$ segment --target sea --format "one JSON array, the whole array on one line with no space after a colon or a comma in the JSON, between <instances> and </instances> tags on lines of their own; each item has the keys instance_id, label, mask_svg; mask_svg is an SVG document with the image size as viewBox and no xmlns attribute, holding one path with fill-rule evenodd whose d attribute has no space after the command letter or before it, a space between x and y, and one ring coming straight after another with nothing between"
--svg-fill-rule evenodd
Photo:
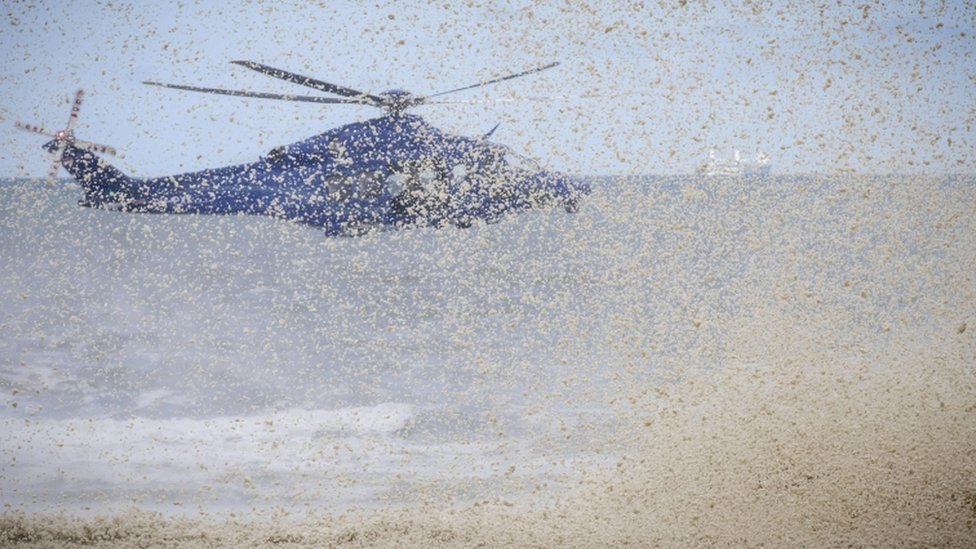
<instances>
[{"instance_id":1,"label":"sea","mask_svg":"<svg viewBox=\"0 0 976 549\"><path fill-rule=\"evenodd\" d=\"M399 546L832 545L836 544L972 546L976 525L976 176L859 176L840 174L752 179L687 176L598 177L579 212L533 211L466 228L418 229L335 238L303 225L263 217L129 214L79 207L80 189L70 180L0 179L0 545L170 545Z\"/></svg>"}]
</instances>

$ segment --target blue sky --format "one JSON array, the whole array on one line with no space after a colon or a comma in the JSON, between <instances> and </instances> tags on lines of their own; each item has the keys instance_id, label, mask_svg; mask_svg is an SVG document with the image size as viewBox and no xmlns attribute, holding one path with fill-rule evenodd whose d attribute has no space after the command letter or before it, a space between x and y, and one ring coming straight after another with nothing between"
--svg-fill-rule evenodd
<instances>
[{"instance_id":1,"label":"blue sky","mask_svg":"<svg viewBox=\"0 0 976 549\"><path fill-rule=\"evenodd\" d=\"M733 148L770 154L776 173L884 172L973 173L976 163L976 8L965 2L815 4L807 2L682 3L592 2L343 2L100 2L90 1L5 3L0 21L0 126L0 173L9 176L44 176L49 161L39 147L44 139L15 129L14 121L35 122L56 130L66 120L73 91L82 87L87 94L76 131L78 137L117 146L126 156L112 162L133 175L160 175L252 160L272 147L379 114L367 107L309 105L203 95L143 86L143 80L302 94L302 89L227 63L238 58L253 60L374 93L396 87L419 93L437 92L557 60L561 65L544 73L451 96L472 104L428 105L415 111L446 131L474 136L502 123L493 138L534 157L553 170L582 174L688 173L697 168L712 147L729 156Z\"/></svg>"}]
</instances>

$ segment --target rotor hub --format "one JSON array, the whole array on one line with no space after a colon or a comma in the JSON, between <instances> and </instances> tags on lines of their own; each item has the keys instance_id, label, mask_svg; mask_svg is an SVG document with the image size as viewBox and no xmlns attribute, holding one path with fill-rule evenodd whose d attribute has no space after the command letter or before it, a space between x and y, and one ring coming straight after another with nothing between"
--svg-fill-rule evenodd
<instances>
[{"instance_id":1,"label":"rotor hub","mask_svg":"<svg viewBox=\"0 0 976 549\"><path fill-rule=\"evenodd\" d=\"M383 99L382 107L392 114L399 114L408 108L418 103L418 98L408 91L400 89L392 89L379 94Z\"/></svg>"}]
</instances>

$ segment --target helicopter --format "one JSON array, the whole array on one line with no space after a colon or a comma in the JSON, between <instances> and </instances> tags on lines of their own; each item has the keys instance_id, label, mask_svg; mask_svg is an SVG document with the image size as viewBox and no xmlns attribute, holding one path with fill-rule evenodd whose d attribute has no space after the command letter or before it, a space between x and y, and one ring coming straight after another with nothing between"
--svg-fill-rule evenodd
<instances>
[{"instance_id":1,"label":"helicopter","mask_svg":"<svg viewBox=\"0 0 976 549\"><path fill-rule=\"evenodd\" d=\"M454 226L465 229L478 219L492 224L507 215L535 208L562 207L569 213L577 211L580 200L591 192L588 182L542 169L537 163L500 144L489 141L497 126L480 137L465 137L441 131L408 109L440 101L433 98L533 74L557 66L558 62L431 95L416 95L397 89L373 95L252 61L231 61L236 65L338 97L265 93L144 81L144 84L171 89L241 97L317 103L369 105L384 110L383 116L341 126L297 142L275 147L254 162L162 177L137 178L126 175L94 153L119 155L113 147L76 139L73 132L84 93L77 91L67 126L59 132L50 132L37 125L17 123L17 127L54 138L43 146L54 155L48 181L52 181L62 165L82 187L81 206L136 213L233 215L238 214L265 215L319 228L329 235L356 236L375 230Z\"/></svg>"}]
</instances>

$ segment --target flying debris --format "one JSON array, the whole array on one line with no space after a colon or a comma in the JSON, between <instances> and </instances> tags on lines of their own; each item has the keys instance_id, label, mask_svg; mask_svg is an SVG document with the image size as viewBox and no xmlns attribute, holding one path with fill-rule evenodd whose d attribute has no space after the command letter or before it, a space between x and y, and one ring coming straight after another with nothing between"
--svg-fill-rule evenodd
<instances>
[{"instance_id":1,"label":"flying debris","mask_svg":"<svg viewBox=\"0 0 976 549\"><path fill-rule=\"evenodd\" d=\"M377 107L385 111L381 117L345 125L294 143L273 148L254 162L150 179L129 177L93 153L117 154L111 147L76 140L71 130L77 118L82 95L79 90L66 128L54 134L34 125L17 123L18 127L55 138L44 146L55 155L49 180L53 180L60 163L82 186L84 206L138 213L266 215L318 227L331 235L357 235L376 229L395 229L423 226L468 226L477 219L493 222L508 214L541 207L562 207L573 213L591 188L585 181L544 170L536 163L489 139L495 128L480 137L472 138L444 133L408 110L416 106L439 103L432 98L529 75L554 67L558 62L431 95L415 95L402 89L371 94L250 61L232 61L239 66L339 97L265 93L171 84L149 81L143 83L173 89L233 96L330 104L357 104Z\"/></svg>"}]
</instances>

